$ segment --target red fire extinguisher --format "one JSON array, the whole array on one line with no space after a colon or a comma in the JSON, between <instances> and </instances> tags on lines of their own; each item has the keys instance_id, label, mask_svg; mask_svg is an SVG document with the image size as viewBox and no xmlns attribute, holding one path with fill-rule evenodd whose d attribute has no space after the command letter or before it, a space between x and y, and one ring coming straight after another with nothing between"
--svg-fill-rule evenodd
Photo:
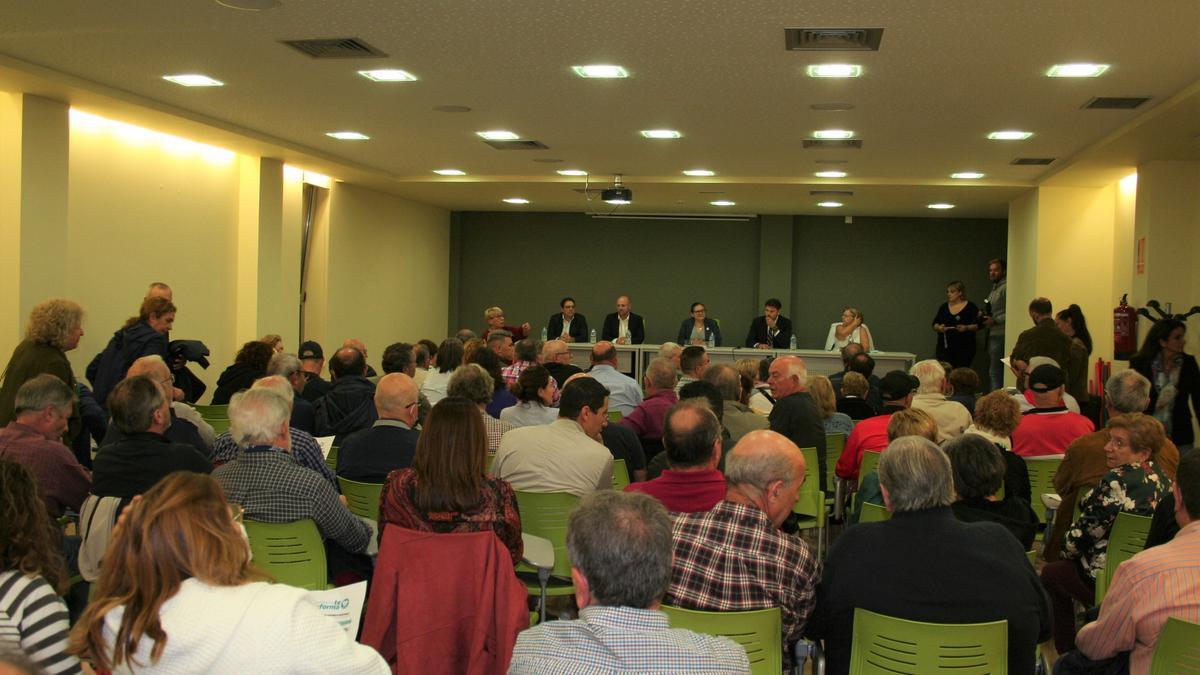
<instances>
[{"instance_id":1,"label":"red fire extinguisher","mask_svg":"<svg viewBox=\"0 0 1200 675\"><path fill-rule=\"evenodd\" d=\"M1113 311L1114 345L1114 358L1118 360L1127 360L1137 352L1137 322L1138 316L1136 310L1127 303L1127 294L1123 294L1119 305Z\"/></svg>"}]
</instances>

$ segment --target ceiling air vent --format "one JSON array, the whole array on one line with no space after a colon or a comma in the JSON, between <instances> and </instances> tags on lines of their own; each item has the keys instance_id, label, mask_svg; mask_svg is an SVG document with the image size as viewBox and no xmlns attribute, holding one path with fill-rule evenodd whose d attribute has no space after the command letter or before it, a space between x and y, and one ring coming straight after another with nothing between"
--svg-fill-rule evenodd
<instances>
[{"instance_id":1,"label":"ceiling air vent","mask_svg":"<svg viewBox=\"0 0 1200 675\"><path fill-rule=\"evenodd\" d=\"M787 50L796 51L878 51L884 29L880 28L785 28L785 45Z\"/></svg>"},{"instance_id":2,"label":"ceiling air vent","mask_svg":"<svg viewBox=\"0 0 1200 675\"><path fill-rule=\"evenodd\" d=\"M548 149L548 146L536 140L483 140L484 143L498 150L541 150Z\"/></svg>"},{"instance_id":3,"label":"ceiling air vent","mask_svg":"<svg viewBox=\"0 0 1200 675\"><path fill-rule=\"evenodd\" d=\"M855 195L853 191L845 190L814 190L809 192L810 196L834 196L847 197Z\"/></svg>"},{"instance_id":4,"label":"ceiling air vent","mask_svg":"<svg viewBox=\"0 0 1200 675\"><path fill-rule=\"evenodd\" d=\"M1016 158L1010 163L1013 165L1025 165L1042 166L1052 164L1056 158Z\"/></svg>"},{"instance_id":5,"label":"ceiling air vent","mask_svg":"<svg viewBox=\"0 0 1200 675\"><path fill-rule=\"evenodd\" d=\"M821 139L806 139L801 142L804 149L861 149L863 140L857 139L835 140Z\"/></svg>"},{"instance_id":6,"label":"ceiling air vent","mask_svg":"<svg viewBox=\"0 0 1200 675\"><path fill-rule=\"evenodd\" d=\"M1123 110L1134 109L1149 101L1151 97L1096 97L1084 104L1083 109Z\"/></svg>"},{"instance_id":7,"label":"ceiling air vent","mask_svg":"<svg viewBox=\"0 0 1200 675\"><path fill-rule=\"evenodd\" d=\"M388 55L357 38L331 38L325 39L285 40L281 42L313 58L323 59L346 58L378 58L387 57Z\"/></svg>"}]
</instances>

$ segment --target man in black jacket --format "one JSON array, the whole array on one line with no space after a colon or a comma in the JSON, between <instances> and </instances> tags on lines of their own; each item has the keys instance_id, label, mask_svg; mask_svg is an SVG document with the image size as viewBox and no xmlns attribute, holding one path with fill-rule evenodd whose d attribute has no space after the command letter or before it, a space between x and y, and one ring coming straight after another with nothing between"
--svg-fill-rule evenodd
<instances>
[{"instance_id":1,"label":"man in black jacket","mask_svg":"<svg viewBox=\"0 0 1200 675\"><path fill-rule=\"evenodd\" d=\"M351 480L370 483L383 483L390 471L409 467L414 457L419 433L412 428L416 425L418 406L418 390L409 375L397 372L385 375L377 385L374 400L378 418L371 427L351 433L339 447L336 471L338 475Z\"/></svg>"},{"instance_id":2,"label":"man in black jacket","mask_svg":"<svg viewBox=\"0 0 1200 675\"><path fill-rule=\"evenodd\" d=\"M781 301L775 298L770 298L765 302L764 315L755 318L752 322L744 345L749 348L774 349L789 349L792 336L792 324L790 319L781 315Z\"/></svg>"},{"instance_id":3,"label":"man in black jacket","mask_svg":"<svg viewBox=\"0 0 1200 675\"><path fill-rule=\"evenodd\" d=\"M330 361L330 371L333 378L332 386L315 404L317 436L336 436L334 444L339 445L344 437L356 431L369 427L377 418L374 402L375 386L366 376L366 363L363 353L352 347L344 347L337 351Z\"/></svg>"},{"instance_id":4,"label":"man in black jacket","mask_svg":"<svg viewBox=\"0 0 1200 675\"><path fill-rule=\"evenodd\" d=\"M548 338L557 338L567 342L575 342L580 343L587 342L589 338L589 329L585 315L577 314L575 310L576 304L574 299L570 297L564 297L560 303L561 313L554 314L548 319L547 334Z\"/></svg>"},{"instance_id":5,"label":"man in black jacket","mask_svg":"<svg viewBox=\"0 0 1200 675\"><path fill-rule=\"evenodd\" d=\"M631 312L631 302L629 297L622 295L617 300L617 312L606 315L603 325L601 340L614 342L616 344L642 344L645 339L643 317Z\"/></svg>"},{"instance_id":6,"label":"man in black jacket","mask_svg":"<svg viewBox=\"0 0 1200 675\"><path fill-rule=\"evenodd\" d=\"M776 401L768 419L771 430L784 435L800 448L816 448L819 468L817 476L821 490L826 492L826 439L823 421L815 401L807 391L807 370L804 361L800 357L786 356L774 360L770 363L768 382Z\"/></svg>"}]
</instances>

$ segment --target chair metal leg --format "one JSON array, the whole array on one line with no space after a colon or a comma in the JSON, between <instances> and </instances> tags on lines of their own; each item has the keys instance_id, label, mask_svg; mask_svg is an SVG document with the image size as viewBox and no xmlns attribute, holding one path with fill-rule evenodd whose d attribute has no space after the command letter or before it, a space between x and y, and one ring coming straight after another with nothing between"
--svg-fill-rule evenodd
<instances>
[{"instance_id":1,"label":"chair metal leg","mask_svg":"<svg viewBox=\"0 0 1200 675\"><path fill-rule=\"evenodd\" d=\"M846 489L845 482L840 478L835 476L834 480L835 486L834 509L833 518L840 522L844 522L845 490Z\"/></svg>"},{"instance_id":2,"label":"chair metal leg","mask_svg":"<svg viewBox=\"0 0 1200 675\"><path fill-rule=\"evenodd\" d=\"M546 620L547 588L551 570L547 568L538 567L538 577L540 589L539 613L540 612L539 624L544 624Z\"/></svg>"}]
</instances>

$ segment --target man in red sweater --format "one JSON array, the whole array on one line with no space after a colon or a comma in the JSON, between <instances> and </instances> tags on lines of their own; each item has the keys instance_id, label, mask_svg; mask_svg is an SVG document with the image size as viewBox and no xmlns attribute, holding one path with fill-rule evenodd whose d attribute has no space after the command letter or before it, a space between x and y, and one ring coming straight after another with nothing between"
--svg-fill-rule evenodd
<instances>
[{"instance_id":1,"label":"man in red sweater","mask_svg":"<svg viewBox=\"0 0 1200 675\"><path fill-rule=\"evenodd\" d=\"M881 379L879 387L884 409L888 412L858 422L846 442L844 450L835 467L836 476L846 480L857 480L864 452L881 452L888 444L887 428L894 411L910 408L914 392L919 384L916 378L901 370L896 370L888 373Z\"/></svg>"},{"instance_id":2,"label":"man in red sweater","mask_svg":"<svg viewBox=\"0 0 1200 675\"><path fill-rule=\"evenodd\" d=\"M1035 407L1025 412L1017 428L1012 435L1014 453L1023 457L1063 454L1068 446L1077 439L1094 431L1094 424L1087 418L1068 409L1063 402L1065 379L1063 371L1055 365L1045 364L1034 368L1028 378L1028 387L1033 393Z\"/></svg>"},{"instance_id":3,"label":"man in red sweater","mask_svg":"<svg viewBox=\"0 0 1200 675\"><path fill-rule=\"evenodd\" d=\"M626 487L626 491L646 493L656 498L672 513L706 512L725 497L726 485L724 476L718 468L722 451L720 425L714 413L701 403L684 401L669 409L664 421L663 442L670 467L654 480L632 484Z\"/></svg>"}]
</instances>

